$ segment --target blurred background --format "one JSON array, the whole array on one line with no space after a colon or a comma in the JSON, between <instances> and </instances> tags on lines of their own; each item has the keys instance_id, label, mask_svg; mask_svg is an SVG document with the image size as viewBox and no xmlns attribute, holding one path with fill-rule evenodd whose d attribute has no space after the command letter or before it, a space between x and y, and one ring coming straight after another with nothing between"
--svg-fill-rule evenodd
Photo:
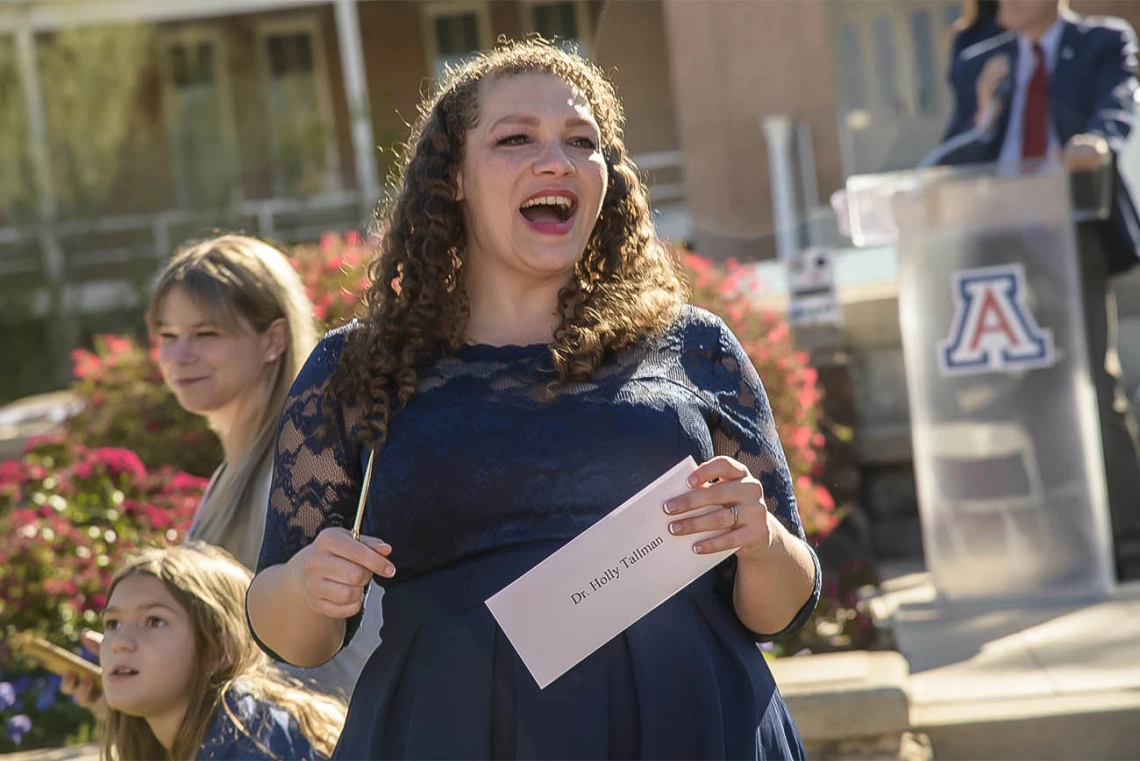
<instances>
[{"instance_id":1,"label":"blurred background","mask_svg":"<svg viewBox=\"0 0 1140 761\"><path fill-rule=\"evenodd\" d=\"M893 244L856 248L842 235L829 199L852 176L912 169L940 142L954 104L947 77L954 35L995 15L996 1L945 0L0 0L0 459L25 457L16 477L0 468L0 518L32 480L44 490L53 450L24 450L30 438L69 420L64 434L87 445L131 449L143 464L207 477L221 456L205 425L179 412L149 362L142 316L151 278L182 241L215 229L247 232L278 244L293 256L326 327L348 319L363 272L372 211L390 185L390 175L420 99L442 68L506 38L538 33L592 59L614 76L627 111L626 146L647 180L660 234L682 250L698 303L727 315L759 368L775 404L807 528L829 571L823 610L806 634L775 655L893 649L895 642L866 603L891 563L922 565L923 552L898 304L898 261ZM797 283L787 264L805 251L825 251L834 311L821 333L786 321ZM1133 399L1140 384L1140 270L1115 282L1125 391ZM0 594L0 625L31 626L54 615L65 623L61 644L73 644L101 582L92 576L90 593L53 586L51 605L22 620ZM23 730L36 746L90 741L90 721L64 711L58 728ZM908 655L911 670L931 673L983 651L940 640L942 650ZM1072 1L1076 13L1116 15L1140 27L1140 0ZM969 702L982 694L934 680L910 689ZM1134 136L1117 160L1125 175L1140 181L1140 145ZM1051 735L1032 725L1022 757L1045 757ZM1133 662L1127 712L1111 712L1110 723L1140 710L1140 679ZM190 513L184 504L145 530L177 531ZM995 665L973 661L956 686L984 672L1011 683ZM806 713L797 715L813 742L829 738L827 720L815 727ZM996 748L997 729L958 748ZM989 642L1026 629L1000 625L978 641ZM0 554L9 581L25 568ZM1074 725L1052 722L1050 733L1072 736ZM747 299L738 300L741 266L747 271ZM795 694L795 676L783 676L780 686ZM1125 745L1096 745L1103 758Z\"/></svg>"}]
</instances>

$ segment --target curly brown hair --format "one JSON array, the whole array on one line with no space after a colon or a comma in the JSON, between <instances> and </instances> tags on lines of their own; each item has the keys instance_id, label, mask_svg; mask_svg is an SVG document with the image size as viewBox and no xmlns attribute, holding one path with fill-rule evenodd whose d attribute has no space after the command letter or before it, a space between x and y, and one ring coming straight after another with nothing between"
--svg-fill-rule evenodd
<instances>
[{"instance_id":1,"label":"curly brown hair","mask_svg":"<svg viewBox=\"0 0 1140 761\"><path fill-rule=\"evenodd\" d=\"M479 88L482 81L528 73L550 74L566 82L586 99L600 128L601 150L607 166L608 186L596 225L569 283L559 292L558 323L549 349L557 384L589 379L607 353L663 331L687 296L675 256L656 240L645 187L623 144L624 111L612 84L598 66L543 40L533 38L523 42L505 42L448 73L420 107L420 114L406 147L396 179L398 190L377 216L382 237L379 254L369 267L371 284L361 299L361 325L348 333L344 354L326 389L324 408L329 421L355 401L364 423L357 428L360 442L383 444L393 415L415 397L422 363L459 349L465 341L470 308L461 275L465 262L466 231L457 194L457 173L463 159L467 133L479 120Z\"/></svg>"}]
</instances>

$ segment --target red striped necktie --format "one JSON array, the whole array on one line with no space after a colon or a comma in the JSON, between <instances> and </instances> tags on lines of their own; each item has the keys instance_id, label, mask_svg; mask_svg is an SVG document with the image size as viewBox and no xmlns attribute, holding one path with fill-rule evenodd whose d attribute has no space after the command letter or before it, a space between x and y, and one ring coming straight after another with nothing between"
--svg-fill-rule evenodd
<instances>
[{"instance_id":1,"label":"red striped necktie","mask_svg":"<svg viewBox=\"0 0 1140 761\"><path fill-rule=\"evenodd\" d=\"M1040 43L1034 43L1035 68L1027 89L1025 104L1023 112L1023 130L1022 153L1025 159L1041 158L1045 155L1048 143L1048 75L1044 53Z\"/></svg>"}]
</instances>

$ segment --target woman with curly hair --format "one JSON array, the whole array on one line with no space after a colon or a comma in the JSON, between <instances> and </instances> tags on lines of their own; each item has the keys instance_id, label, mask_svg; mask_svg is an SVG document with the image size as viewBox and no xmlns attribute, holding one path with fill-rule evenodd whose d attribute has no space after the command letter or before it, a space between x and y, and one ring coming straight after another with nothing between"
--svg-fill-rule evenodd
<instances>
[{"instance_id":1,"label":"woman with curly hair","mask_svg":"<svg viewBox=\"0 0 1140 761\"><path fill-rule=\"evenodd\" d=\"M819 595L819 566L799 523L790 476L761 382L737 340L718 318L685 304L685 290L670 252L656 242L645 190L623 146L621 105L605 76L589 62L538 40L502 46L450 73L421 111L391 205L361 322L326 335L293 386L281 421L265 539L247 604L252 629L268 651L293 664L314 665L331 657L357 632L365 587L373 577L385 588L383 640L360 676L335 758L632 758L801 757L803 746L756 643L797 629L809 616ZM734 555L540 691L483 602L690 454L700 463L687 492L663 506L662 525L676 535L718 531L693 545L698 554L739 547ZM372 452L376 452L361 539L349 532Z\"/></svg>"}]
</instances>

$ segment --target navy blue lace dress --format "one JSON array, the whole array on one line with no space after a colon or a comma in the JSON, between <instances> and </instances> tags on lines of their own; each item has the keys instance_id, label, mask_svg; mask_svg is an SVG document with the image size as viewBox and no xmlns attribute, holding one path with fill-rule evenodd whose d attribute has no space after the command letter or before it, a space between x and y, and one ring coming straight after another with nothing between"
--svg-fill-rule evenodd
<instances>
[{"instance_id":1,"label":"navy blue lace dress","mask_svg":"<svg viewBox=\"0 0 1140 761\"><path fill-rule=\"evenodd\" d=\"M746 463L764 486L769 506L792 532L803 537L790 477L761 381L738 342L720 319L686 306L664 336L609 355L591 380L545 392L552 376L546 346L469 346L423 370L418 395L391 423L387 442L378 454L363 531L391 543L396 577L376 580L385 587L382 640L359 679L334 758L801 758L802 743L756 643L800 628L815 607L819 592L818 561L815 592L785 632L766 637L746 630L733 611L731 597L735 560L729 558L544 689L539 689L483 602L688 455L700 463L722 453ZM332 436L317 440L324 385L338 362L350 326L325 336L296 381L282 416L266 532L258 569L285 562L327 526L352 526L367 454L352 435L360 411L343 409ZM349 637L360 623L348 621Z\"/></svg>"}]
</instances>

